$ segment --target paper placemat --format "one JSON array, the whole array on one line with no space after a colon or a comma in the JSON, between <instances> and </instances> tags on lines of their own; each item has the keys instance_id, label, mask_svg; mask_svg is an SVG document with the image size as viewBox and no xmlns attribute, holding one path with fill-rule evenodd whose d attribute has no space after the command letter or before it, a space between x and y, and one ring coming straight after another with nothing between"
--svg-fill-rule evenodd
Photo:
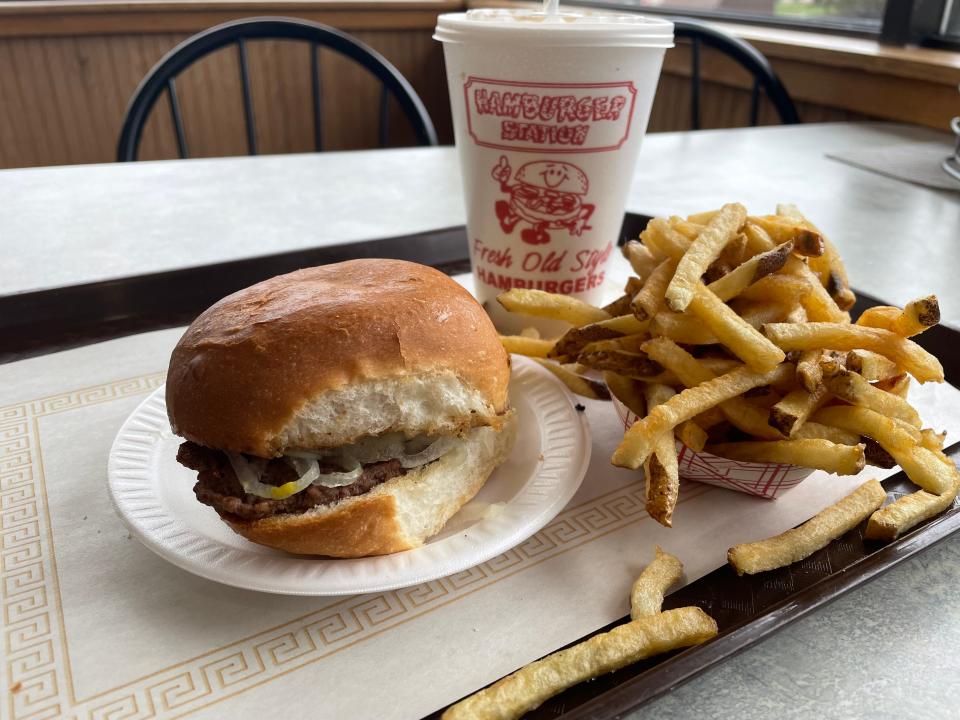
<instances>
[{"instance_id":1,"label":"paper placemat","mask_svg":"<svg viewBox=\"0 0 960 720\"><path fill-rule=\"evenodd\" d=\"M954 148L947 142L927 142L923 143L909 143L878 147L861 148L853 150L827 153L827 157L898 180L909 182L936 189L960 191L960 182L943 170L942 165L946 158L953 155Z\"/></svg>"},{"instance_id":2,"label":"paper placemat","mask_svg":"<svg viewBox=\"0 0 960 720\"><path fill-rule=\"evenodd\" d=\"M567 508L541 532L497 558L459 574L406 589L379 594L326 599L272 596L218 585L171 566L132 539L111 508L106 487L107 454L116 431L137 403L162 382L167 358L181 331L151 333L0 366L0 515L4 651L0 688L4 717L209 717L416 718L435 710L526 663L627 614L629 586L658 543L684 560L689 582L723 564L728 546L786 530L844 495L869 476L884 477L894 472L871 468L861 477L834 477L819 472L772 502L705 485L684 484L672 531L661 527L645 515L640 474L612 467L608 459L622 435L622 425L610 404L584 401L595 440L592 462L582 488ZM960 437L960 392L948 385L917 388L912 398L928 425Z\"/></svg>"}]
</instances>

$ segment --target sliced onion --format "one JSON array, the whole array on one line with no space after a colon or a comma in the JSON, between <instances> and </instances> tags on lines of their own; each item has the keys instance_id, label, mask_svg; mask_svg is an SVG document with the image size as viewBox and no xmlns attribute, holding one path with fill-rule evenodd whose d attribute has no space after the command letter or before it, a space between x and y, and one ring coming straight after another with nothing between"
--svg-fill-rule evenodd
<instances>
[{"instance_id":1,"label":"sliced onion","mask_svg":"<svg viewBox=\"0 0 960 720\"><path fill-rule=\"evenodd\" d=\"M455 447L458 441L454 438L449 436L443 436L438 438L424 449L416 453L409 455L404 454L400 459L401 466L408 469L421 466L433 461L444 455Z\"/></svg>"},{"instance_id":2,"label":"sliced onion","mask_svg":"<svg viewBox=\"0 0 960 720\"><path fill-rule=\"evenodd\" d=\"M227 453L228 458L241 485L245 492L266 499L282 499L298 492L304 488L295 489L291 487L297 485L300 480L277 487L260 482L260 470L252 463L238 453Z\"/></svg>"},{"instance_id":3,"label":"sliced onion","mask_svg":"<svg viewBox=\"0 0 960 720\"><path fill-rule=\"evenodd\" d=\"M314 484L321 485L325 487L339 487L349 485L357 481L361 476L363 471L361 463L355 458L348 456L343 456L340 460L341 464L347 468L344 472L324 473L319 473L318 467L318 477L314 480ZM317 466L316 461L313 465Z\"/></svg>"}]
</instances>

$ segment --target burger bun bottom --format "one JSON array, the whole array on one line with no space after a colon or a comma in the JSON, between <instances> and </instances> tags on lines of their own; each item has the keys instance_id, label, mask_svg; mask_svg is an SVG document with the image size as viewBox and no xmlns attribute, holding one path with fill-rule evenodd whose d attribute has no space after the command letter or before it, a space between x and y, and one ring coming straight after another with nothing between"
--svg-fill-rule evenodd
<instances>
[{"instance_id":1,"label":"burger bun bottom","mask_svg":"<svg viewBox=\"0 0 960 720\"><path fill-rule=\"evenodd\" d=\"M478 492L495 468L507 458L513 446L516 434L516 414L512 412L499 430L489 427L474 428L466 433L456 448L434 462L378 485L367 493L297 514L279 515L258 520L247 521L228 516L223 518L235 532L254 543L296 554L349 558L388 554L418 547L428 538L438 533L450 518Z\"/></svg>"}]
</instances>

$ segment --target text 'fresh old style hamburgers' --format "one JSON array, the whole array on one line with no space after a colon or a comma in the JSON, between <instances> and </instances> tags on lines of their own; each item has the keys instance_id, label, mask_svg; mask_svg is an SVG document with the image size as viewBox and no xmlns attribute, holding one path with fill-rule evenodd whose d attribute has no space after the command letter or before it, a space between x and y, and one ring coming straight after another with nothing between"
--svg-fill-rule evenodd
<instances>
[{"instance_id":1,"label":"text 'fresh old style hamburgers'","mask_svg":"<svg viewBox=\"0 0 960 720\"><path fill-rule=\"evenodd\" d=\"M405 261L358 260L302 270L267 280L221 300L194 321L172 353L165 398L172 430L185 438L177 460L199 473L194 493L238 533L257 543L295 553L350 557L391 553L419 546L475 495L494 469L509 455L515 433L514 415L508 405L509 360L483 308L463 288L437 270Z\"/></svg>"}]
</instances>

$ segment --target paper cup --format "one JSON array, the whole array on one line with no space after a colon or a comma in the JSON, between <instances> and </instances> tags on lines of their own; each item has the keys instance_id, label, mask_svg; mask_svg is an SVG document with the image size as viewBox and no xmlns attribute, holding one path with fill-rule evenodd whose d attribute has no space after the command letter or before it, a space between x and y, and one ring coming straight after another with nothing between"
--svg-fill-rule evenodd
<instances>
[{"instance_id":1,"label":"paper cup","mask_svg":"<svg viewBox=\"0 0 960 720\"><path fill-rule=\"evenodd\" d=\"M660 73L664 52L673 45L673 23L635 15L573 14L550 16L526 10L476 10L439 16L435 38L443 42L456 141L460 159L476 293L501 330L511 331L530 320L509 318L493 299L510 288L530 288L572 295L593 303L600 302L607 268L618 241L627 196Z\"/></svg>"},{"instance_id":2,"label":"paper cup","mask_svg":"<svg viewBox=\"0 0 960 720\"><path fill-rule=\"evenodd\" d=\"M709 484L756 496L773 499L781 492L797 485L812 473L814 469L791 465L737 461L724 458L705 452L696 452L677 441L679 474L682 479ZM612 403L626 430L637 421L638 417L615 398Z\"/></svg>"}]
</instances>

